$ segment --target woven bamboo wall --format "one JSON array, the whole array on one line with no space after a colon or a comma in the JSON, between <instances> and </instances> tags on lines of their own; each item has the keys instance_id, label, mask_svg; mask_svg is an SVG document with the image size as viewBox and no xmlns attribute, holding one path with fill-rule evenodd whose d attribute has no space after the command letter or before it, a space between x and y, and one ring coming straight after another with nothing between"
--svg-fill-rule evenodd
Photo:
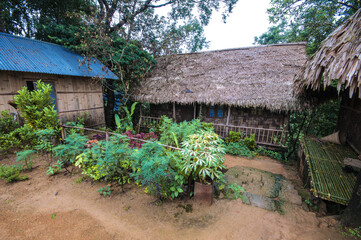
<instances>
[{"instance_id":1,"label":"woven bamboo wall","mask_svg":"<svg viewBox=\"0 0 361 240\"><path fill-rule=\"evenodd\" d=\"M359 94L354 94L354 96L351 100L348 96L348 91L343 96L339 114L338 129L345 134L348 141L356 148L361 152L361 99L356 97Z\"/></svg>"},{"instance_id":2,"label":"woven bamboo wall","mask_svg":"<svg viewBox=\"0 0 361 240\"><path fill-rule=\"evenodd\" d=\"M232 107L229 125L242 126L246 126L258 128L273 129L278 129L285 124L288 124L288 115L285 113L279 113L273 112L263 109L244 108L236 107ZM159 117L165 115L172 118L173 114L173 110L172 103L168 103L166 104L151 104L151 117ZM190 105L182 105L176 104L176 116L177 122L187 120L191 120L194 113L194 106ZM209 117L209 107L204 105L202 107L202 120L206 122L210 122L220 124L226 124L227 120L228 106L223 106L223 117L220 118L216 117ZM199 111L199 104L197 108L197 114Z\"/></svg>"},{"instance_id":3,"label":"woven bamboo wall","mask_svg":"<svg viewBox=\"0 0 361 240\"><path fill-rule=\"evenodd\" d=\"M75 121L77 118L88 111L90 118L86 123L88 125L104 125L104 112L102 92L102 87L100 83L94 82L88 78L42 74L19 72L0 71L0 111L5 110L9 110L16 113L16 109L15 109L7 103L12 100L14 96L21 87L26 86L26 81L36 81L41 79L45 82L54 82L57 105L60 119L64 124L68 121Z\"/></svg>"}]
</instances>

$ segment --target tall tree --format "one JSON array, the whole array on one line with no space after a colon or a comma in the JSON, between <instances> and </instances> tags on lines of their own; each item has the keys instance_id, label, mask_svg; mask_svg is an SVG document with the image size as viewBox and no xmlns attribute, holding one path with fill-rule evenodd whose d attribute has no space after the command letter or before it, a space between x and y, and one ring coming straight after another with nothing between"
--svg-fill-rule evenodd
<instances>
[{"instance_id":1,"label":"tall tree","mask_svg":"<svg viewBox=\"0 0 361 240\"><path fill-rule=\"evenodd\" d=\"M128 99L132 93L132 86L141 79L150 68L152 61L148 56L140 51L133 55L135 49L146 50L155 55L178 53L184 51L197 51L206 46L207 42L203 34L203 26L207 25L214 10L223 10L224 20L232 10L237 0L224 0L220 1L206 0L195 1L191 0L171 0L167 1L151 0L98 0L92 14L80 17L83 21L82 26L73 28L57 25L64 30L78 32L72 41L81 41L77 46L85 55L96 57L101 60L114 72L119 76L119 81L108 80L104 82L106 98L106 120L108 126L114 126L114 90L123 94L124 99ZM65 40L55 36L52 40L59 41L66 45ZM165 14L159 15L159 9L166 9ZM134 61L135 56L139 57L138 53L144 57L136 58L142 61Z\"/></svg>"},{"instance_id":2,"label":"tall tree","mask_svg":"<svg viewBox=\"0 0 361 240\"><path fill-rule=\"evenodd\" d=\"M308 45L307 49L307 53L310 54L314 53L318 48L323 39L324 39L338 26L345 20L356 12L361 6L361 0L271 0L271 7L267 11L269 15L269 20L272 25L268 30L260 36L255 38L255 43L262 44L268 44L303 41L306 41Z\"/></svg>"}]
</instances>

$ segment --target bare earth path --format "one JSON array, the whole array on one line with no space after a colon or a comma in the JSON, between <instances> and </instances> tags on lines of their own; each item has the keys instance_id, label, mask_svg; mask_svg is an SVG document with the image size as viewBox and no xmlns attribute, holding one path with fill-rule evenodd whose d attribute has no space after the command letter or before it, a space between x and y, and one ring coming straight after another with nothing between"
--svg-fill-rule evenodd
<instances>
[{"instance_id":1,"label":"bare earth path","mask_svg":"<svg viewBox=\"0 0 361 240\"><path fill-rule=\"evenodd\" d=\"M343 239L336 222L330 220L328 226L325 219L318 219L314 213L304 211L301 207L296 205L287 210L285 215L246 205L238 200L233 201L221 199L216 201L211 207L202 206L190 200L167 201L160 205L155 197L144 194L143 189L128 185L124 194L118 187L113 191L111 197L101 197L96 191L106 183L86 181L79 183L74 182L82 176L79 172L72 176L63 172L53 177L46 177L46 164L44 159L38 159L33 170L27 174L30 179L26 181L10 184L0 179L0 240L25 239L43 240L60 239L84 240L91 239L99 239L103 240L114 239L228 239L263 240L283 239L288 240L297 239ZM238 165L258 168L295 178L294 172L290 172L277 162L270 160L252 160L227 156L227 166L233 166ZM192 204L193 211L188 213L179 205ZM0 163L14 164L14 156L0 161Z\"/></svg>"}]
</instances>

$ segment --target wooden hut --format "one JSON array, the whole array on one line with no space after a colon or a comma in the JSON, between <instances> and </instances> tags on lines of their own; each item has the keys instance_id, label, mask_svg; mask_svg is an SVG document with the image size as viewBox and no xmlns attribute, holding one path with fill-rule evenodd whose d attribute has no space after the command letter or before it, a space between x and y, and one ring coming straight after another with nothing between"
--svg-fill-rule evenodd
<instances>
[{"instance_id":1,"label":"wooden hut","mask_svg":"<svg viewBox=\"0 0 361 240\"><path fill-rule=\"evenodd\" d=\"M300 95L307 95L316 93L321 97L332 86L336 86L339 93L342 97L337 128L342 135L346 137L347 142L354 150L354 158L357 158L357 154L361 154L361 8L351 17L325 39L320 48L306 64L296 77L294 88L295 92ZM348 207L343 216L343 220L346 225L352 225L356 227L361 225L361 171L359 172L357 180L353 179L353 185L345 185L345 172L333 168L329 171L324 167L319 171L311 163L309 171L312 175L315 172L324 172L322 185L327 186L334 189L340 186L349 191L348 198L352 195L351 200L347 199ZM332 164L339 168L343 168L347 162L341 152L337 151L337 157L342 161L333 161L336 159L331 159ZM304 156L312 161L315 157L315 151L307 151L307 149L301 149L300 153L301 161ZM322 163L331 156L327 151L328 157L322 159ZM361 166L361 161L354 160L354 162ZM334 193L328 192L328 198ZM318 195L318 191L315 187L314 192Z\"/></svg>"},{"instance_id":2,"label":"wooden hut","mask_svg":"<svg viewBox=\"0 0 361 240\"><path fill-rule=\"evenodd\" d=\"M288 112L300 109L300 102L293 96L292 91L293 78L305 62L307 58L305 52L305 43L290 43L288 44L281 44L222 50L166 56L158 58L156 64L150 74L141 84L134 96L135 100L151 104L150 116L141 116L142 123L155 120L161 116L166 115L173 118L178 122L186 120L191 120L200 116L204 122L212 122L217 133L224 137L228 135L229 130L242 131L248 135L254 132L257 143L272 146L279 146L279 141L282 134L281 127L288 124Z\"/></svg>"},{"instance_id":3,"label":"wooden hut","mask_svg":"<svg viewBox=\"0 0 361 240\"><path fill-rule=\"evenodd\" d=\"M77 117L84 113L88 113L90 117L87 123L89 125L100 125L104 124L104 112L102 86L100 79L104 78L115 79L118 78L101 63L97 59L92 59L82 66L83 57L61 46L54 44L27 38L0 33L0 111L7 110L16 113L16 110L12 106L8 104L22 87L27 86L30 90L37 87L33 84L39 79L54 86L52 94L61 122L75 121Z\"/></svg>"}]
</instances>

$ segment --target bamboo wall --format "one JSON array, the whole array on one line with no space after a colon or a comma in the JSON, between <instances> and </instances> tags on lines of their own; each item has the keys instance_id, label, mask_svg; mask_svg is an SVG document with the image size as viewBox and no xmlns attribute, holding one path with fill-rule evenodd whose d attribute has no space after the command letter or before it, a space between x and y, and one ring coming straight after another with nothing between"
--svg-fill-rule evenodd
<instances>
[{"instance_id":1,"label":"bamboo wall","mask_svg":"<svg viewBox=\"0 0 361 240\"><path fill-rule=\"evenodd\" d=\"M26 81L36 81L40 79L45 82L52 82L55 87L55 93L59 116L60 120L64 123L71 121L76 121L77 117L78 117L85 113L89 113L90 119L85 123L88 125L104 125L104 111L102 91L102 87L100 83L94 82L89 78L59 75L42 74L21 72L0 71L0 111L5 110L10 110L10 112L16 112L16 109L15 109L7 103L12 100L14 96L21 87L26 86Z\"/></svg>"},{"instance_id":2,"label":"bamboo wall","mask_svg":"<svg viewBox=\"0 0 361 240\"><path fill-rule=\"evenodd\" d=\"M340 109L338 123L338 128L341 132L345 134L348 142L352 144L360 153L361 151L361 99L357 98L358 94L356 92L351 100L348 96L347 91L346 92L343 97Z\"/></svg>"},{"instance_id":3,"label":"bamboo wall","mask_svg":"<svg viewBox=\"0 0 361 240\"><path fill-rule=\"evenodd\" d=\"M263 109L242 108L238 107L231 107L231 113L229 123L229 125L241 126L245 126L257 128L274 129L278 129L285 124L288 125L288 115L284 113L279 113L273 112ZM159 117L165 115L172 118L173 114L173 107L171 102L166 104L150 104L150 117ZM180 122L186 120L188 121L193 119L194 113L194 105L182 105L176 104L176 116L177 122ZM228 111L228 106L223 106L223 118L213 117L209 117L209 107L202 105L202 120L205 122L210 122L218 124L226 124ZM197 103L197 117L199 112L199 106Z\"/></svg>"}]
</instances>

